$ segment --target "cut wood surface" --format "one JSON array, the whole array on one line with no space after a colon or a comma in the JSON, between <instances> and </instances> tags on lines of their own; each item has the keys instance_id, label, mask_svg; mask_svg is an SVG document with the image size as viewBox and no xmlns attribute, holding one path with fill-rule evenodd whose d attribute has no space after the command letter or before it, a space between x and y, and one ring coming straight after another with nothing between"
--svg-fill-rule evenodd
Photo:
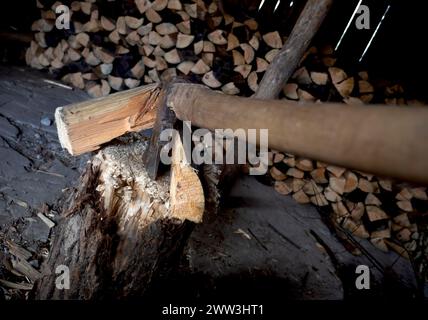
<instances>
[{"instance_id":1,"label":"cut wood surface","mask_svg":"<svg viewBox=\"0 0 428 320\"><path fill-rule=\"evenodd\" d=\"M102 144L106 142L111 141L113 137L117 137L127 132L136 131L152 127L155 119L158 94L160 90L158 85L154 84L114 94L104 98L100 98L96 100L91 100L68 106L57 108L55 115L59 138L62 146L68 150L72 155L76 155L95 150Z\"/></svg>"},{"instance_id":2,"label":"cut wood surface","mask_svg":"<svg viewBox=\"0 0 428 320\"><path fill-rule=\"evenodd\" d=\"M187 219L196 223L200 223L203 217L205 202L204 194L201 183L197 174L196 170L192 168L190 159L186 156L180 135L178 133L174 135L173 140L171 167L170 200L171 216L183 220Z\"/></svg>"}]
</instances>

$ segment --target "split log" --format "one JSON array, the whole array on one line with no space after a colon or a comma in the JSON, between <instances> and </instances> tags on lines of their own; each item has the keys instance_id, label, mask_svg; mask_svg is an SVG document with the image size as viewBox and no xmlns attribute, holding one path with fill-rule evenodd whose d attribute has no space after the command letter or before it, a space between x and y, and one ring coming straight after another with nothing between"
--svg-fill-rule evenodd
<instances>
[{"instance_id":1,"label":"split log","mask_svg":"<svg viewBox=\"0 0 428 320\"><path fill-rule=\"evenodd\" d=\"M71 155L76 155L91 151L98 149L100 145L111 140L112 134L119 136L127 132L134 131L139 131L145 128L152 127L155 118L157 101L157 95L152 93L160 92L158 85L148 85L148 86L113 94L109 100L113 103L105 104L104 100L86 101L70 106L57 108L55 115L59 138L63 147L69 151ZM97 125L93 126L96 121Z\"/></svg>"},{"instance_id":2,"label":"split log","mask_svg":"<svg viewBox=\"0 0 428 320\"><path fill-rule=\"evenodd\" d=\"M51 251L48 259L42 267L42 278L36 282L32 294L35 299L96 299L141 297L159 280L164 279L177 263L193 227L192 223L174 215L174 211L168 209L170 200L168 191L170 183L168 175L161 176L154 182L148 176L142 163L141 156L147 146L140 140L130 143L108 147L98 153L89 164L81 179L79 187L66 199L62 213L62 220L55 233ZM55 272L58 265L68 266L70 273L70 288L66 290L57 289L56 280L58 276Z\"/></svg>"}]
</instances>

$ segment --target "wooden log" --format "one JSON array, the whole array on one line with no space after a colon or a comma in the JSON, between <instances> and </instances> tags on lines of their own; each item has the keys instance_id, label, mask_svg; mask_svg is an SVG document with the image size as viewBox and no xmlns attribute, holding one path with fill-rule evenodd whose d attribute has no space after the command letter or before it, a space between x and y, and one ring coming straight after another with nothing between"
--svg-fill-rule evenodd
<instances>
[{"instance_id":1,"label":"wooden log","mask_svg":"<svg viewBox=\"0 0 428 320\"><path fill-rule=\"evenodd\" d=\"M76 155L98 149L100 145L111 140L113 135L117 137L129 131L138 131L152 126L156 112L157 94L160 90L157 85L149 85L144 87L117 93L110 96L105 100L86 101L69 106L57 108L55 115L59 138L63 147L68 150L69 154ZM96 127L93 123L97 123Z\"/></svg>"},{"instance_id":2,"label":"wooden log","mask_svg":"<svg viewBox=\"0 0 428 320\"><path fill-rule=\"evenodd\" d=\"M215 75L214 75L213 71L208 71L202 78L202 82L206 85L211 88L217 88L221 87L222 83L216 79Z\"/></svg>"},{"instance_id":3,"label":"wooden log","mask_svg":"<svg viewBox=\"0 0 428 320\"><path fill-rule=\"evenodd\" d=\"M182 49L187 47L193 42L194 38L194 36L192 35L187 35L182 33L178 33L177 38L176 48Z\"/></svg>"},{"instance_id":4,"label":"wooden log","mask_svg":"<svg viewBox=\"0 0 428 320\"><path fill-rule=\"evenodd\" d=\"M282 46L282 40L277 30L276 32L271 32L266 34L262 37L266 44L272 48L280 49Z\"/></svg>"},{"instance_id":5,"label":"wooden log","mask_svg":"<svg viewBox=\"0 0 428 320\"><path fill-rule=\"evenodd\" d=\"M168 210L170 180L167 174L153 181L148 177L140 156L145 152L145 143L139 140L122 145L107 147L96 155L88 165L77 188L65 202L61 213L62 221L55 233L49 258L42 266L42 277L35 283L31 298L40 299L100 299L141 297L159 280L164 279L178 262L180 256L193 227L192 223L174 215L175 210ZM70 271L70 288L64 291L56 287L56 280L58 276L55 272L57 265L66 265ZM187 179L180 175L177 179ZM182 180L184 186L186 181Z\"/></svg>"},{"instance_id":6,"label":"wooden log","mask_svg":"<svg viewBox=\"0 0 428 320\"><path fill-rule=\"evenodd\" d=\"M318 30L329 10L332 4L333 0L309 0L306 4L301 14L284 46L276 56L269 67L260 83L259 89L255 96L256 98L265 99L269 99L276 98L300 62L301 59L308 47L313 37Z\"/></svg>"}]
</instances>

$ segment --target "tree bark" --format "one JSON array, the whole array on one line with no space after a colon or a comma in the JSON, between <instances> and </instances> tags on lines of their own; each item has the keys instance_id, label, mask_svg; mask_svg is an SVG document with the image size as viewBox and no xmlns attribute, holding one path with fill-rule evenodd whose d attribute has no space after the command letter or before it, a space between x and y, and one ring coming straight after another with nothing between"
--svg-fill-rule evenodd
<instances>
[{"instance_id":1,"label":"tree bark","mask_svg":"<svg viewBox=\"0 0 428 320\"><path fill-rule=\"evenodd\" d=\"M42 268L43 276L35 285L32 295L34 299L84 299L127 298L141 296L157 281L167 276L178 260L193 226L190 222L172 217L169 209L169 175L160 176L155 182L149 179L142 164L141 157L146 145L140 141L131 143L108 147L99 152L87 166L78 187L65 202L61 220L55 234L50 255ZM58 265L68 266L70 273L70 288L66 290L57 289L56 282L59 276L56 272Z\"/></svg>"}]
</instances>

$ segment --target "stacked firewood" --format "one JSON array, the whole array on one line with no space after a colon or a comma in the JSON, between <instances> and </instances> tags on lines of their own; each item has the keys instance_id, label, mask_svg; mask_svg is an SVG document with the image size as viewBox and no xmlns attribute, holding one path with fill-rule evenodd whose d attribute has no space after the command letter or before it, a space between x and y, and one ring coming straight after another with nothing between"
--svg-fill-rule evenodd
<instances>
[{"instance_id":1,"label":"stacked firewood","mask_svg":"<svg viewBox=\"0 0 428 320\"><path fill-rule=\"evenodd\" d=\"M366 173L351 170L275 151L271 151L269 155L270 175L274 181L274 187L277 192L284 195L291 195L297 202L302 204L311 203L319 207L330 208L335 223L357 237L368 239L377 247L387 252L389 248L407 257L407 251L415 251L419 237L417 221L421 217L418 213L426 213L428 209L428 198L426 188L402 183L398 183Z\"/></svg>"},{"instance_id":2,"label":"stacked firewood","mask_svg":"<svg viewBox=\"0 0 428 320\"><path fill-rule=\"evenodd\" d=\"M428 210L428 198L426 188L405 183L401 183L362 172L350 170L336 166L271 150L269 154L270 175L274 182L275 190L281 194L290 195L300 204L311 203L330 212L334 224L355 236L369 240L378 248L384 251L393 250L406 257L418 249L419 234L418 225L427 224L421 220ZM394 105L407 103L418 104L415 100L407 101L402 87L398 84L387 85L381 84L371 85L368 72L362 71L354 75L349 75L342 69L335 66L336 59L330 46L319 49L313 47L307 53L301 67L295 73L283 90L284 99L299 101L301 100L318 102L325 101L333 101L356 104L376 102Z\"/></svg>"},{"instance_id":3,"label":"stacked firewood","mask_svg":"<svg viewBox=\"0 0 428 320\"><path fill-rule=\"evenodd\" d=\"M41 18L33 23L32 29L36 34L26 54L26 64L38 69L48 69L73 86L85 90L93 97L103 96L112 92L135 87L144 84L168 80L177 75L189 77L191 81L201 83L229 94L251 95L257 88L258 83L267 67L283 44L285 38L276 31L263 33L259 32L257 20L251 18L239 20L223 12L221 5L214 1L191 0L187 1L173 0L157 0L153 1L137 0L129 2L85 1L74 1L70 3L71 23L71 30L58 30L55 26L55 8L62 3L56 2L50 7L43 6L41 0L37 3L41 11Z\"/></svg>"}]
</instances>

